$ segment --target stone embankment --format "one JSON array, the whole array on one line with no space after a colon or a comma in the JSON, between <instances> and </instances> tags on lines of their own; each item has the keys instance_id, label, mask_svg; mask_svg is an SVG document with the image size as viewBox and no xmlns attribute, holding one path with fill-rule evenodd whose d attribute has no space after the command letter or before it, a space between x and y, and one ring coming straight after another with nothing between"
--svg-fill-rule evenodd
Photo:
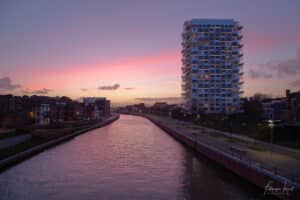
<instances>
[{"instance_id":1,"label":"stone embankment","mask_svg":"<svg viewBox=\"0 0 300 200\"><path fill-rule=\"evenodd\" d=\"M281 175L277 174L272 171L262 167L254 163L235 155L225 151L220 147L220 143L215 146L211 140L205 140L205 137L200 138L177 129L176 126L171 126L163 120L154 116L140 113L123 113L126 114L130 114L140 116L148 119L159 127L166 132L185 145L193 149L197 152L215 162L239 176L243 178L261 188L265 190L266 194L271 194L276 196L282 199L300 200L300 186L299 182L292 180ZM291 170L297 170L292 168ZM214 139L217 140L218 138Z\"/></svg>"},{"instance_id":2,"label":"stone embankment","mask_svg":"<svg viewBox=\"0 0 300 200\"><path fill-rule=\"evenodd\" d=\"M89 127L75 132L59 138L51 140L50 141L36 146L19 153L15 155L9 157L0 161L0 172L5 169L15 164L24 160L29 157L34 155L47 149L54 146L71 139L79 135L94 129L102 127L107 125L113 122L118 119L119 119L119 115L114 115L104 121L101 122L93 125Z\"/></svg>"}]
</instances>

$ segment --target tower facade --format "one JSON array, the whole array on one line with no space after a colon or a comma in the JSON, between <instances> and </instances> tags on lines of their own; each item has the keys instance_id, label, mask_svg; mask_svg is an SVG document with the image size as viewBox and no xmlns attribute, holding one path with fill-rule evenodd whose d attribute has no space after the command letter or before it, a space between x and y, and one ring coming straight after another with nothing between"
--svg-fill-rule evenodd
<instances>
[{"instance_id":1,"label":"tower facade","mask_svg":"<svg viewBox=\"0 0 300 200\"><path fill-rule=\"evenodd\" d=\"M184 23L182 37L182 94L185 104L186 109L193 113L226 113L228 114L242 112L241 105L242 85L243 67L241 50L243 45L241 43L242 35L241 33L242 27L238 22L231 19L192 19Z\"/></svg>"}]
</instances>

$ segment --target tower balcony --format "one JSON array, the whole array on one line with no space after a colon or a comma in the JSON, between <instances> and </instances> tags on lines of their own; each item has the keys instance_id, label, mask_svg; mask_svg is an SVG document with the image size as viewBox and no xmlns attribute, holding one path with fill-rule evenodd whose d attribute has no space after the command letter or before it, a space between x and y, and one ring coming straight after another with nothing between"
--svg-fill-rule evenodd
<instances>
[{"instance_id":1,"label":"tower balcony","mask_svg":"<svg viewBox=\"0 0 300 200\"><path fill-rule=\"evenodd\" d=\"M192 54L188 51L183 51L182 53L183 57L189 58Z\"/></svg>"},{"instance_id":2,"label":"tower balcony","mask_svg":"<svg viewBox=\"0 0 300 200\"><path fill-rule=\"evenodd\" d=\"M183 77L182 82L182 83L188 85L188 84L192 84L190 80L188 79L184 79Z\"/></svg>"},{"instance_id":3,"label":"tower balcony","mask_svg":"<svg viewBox=\"0 0 300 200\"><path fill-rule=\"evenodd\" d=\"M231 71L233 72L231 73L237 74L241 71L239 69L235 69Z\"/></svg>"},{"instance_id":4,"label":"tower balcony","mask_svg":"<svg viewBox=\"0 0 300 200\"><path fill-rule=\"evenodd\" d=\"M188 50L186 49L182 49L181 52L182 54L186 52Z\"/></svg>"},{"instance_id":5,"label":"tower balcony","mask_svg":"<svg viewBox=\"0 0 300 200\"><path fill-rule=\"evenodd\" d=\"M198 51L198 50L191 46L188 48L183 48L181 51L181 53L188 53L189 54L193 51Z\"/></svg>"},{"instance_id":6,"label":"tower balcony","mask_svg":"<svg viewBox=\"0 0 300 200\"><path fill-rule=\"evenodd\" d=\"M239 40L243 38L243 36L242 35L238 35L238 38Z\"/></svg>"},{"instance_id":7,"label":"tower balcony","mask_svg":"<svg viewBox=\"0 0 300 200\"><path fill-rule=\"evenodd\" d=\"M183 75L181 76L182 80L186 80L187 79L187 75Z\"/></svg>"},{"instance_id":8,"label":"tower balcony","mask_svg":"<svg viewBox=\"0 0 300 200\"><path fill-rule=\"evenodd\" d=\"M188 41L192 43L197 43L199 41L197 39L193 38Z\"/></svg>"},{"instance_id":9,"label":"tower balcony","mask_svg":"<svg viewBox=\"0 0 300 200\"><path fill-rule=\"evenodd\" d=\"M191 71L189 70L191 69L184 67L181 68L183 73L185 74Z\"/></svg>"},{"instance_id":10,"label":"tower balcony","mask_svg":"<svg viewBox=\"0 0 300 200\"><path fill-rule=\"evenodd\" d=\"M190 88L192 84L188 81L186 81L182 83L181 86L183 88Z\"/></svg>"},{"instance_id":11,"label":"tower balcony","mask_svg":"<svg viewBox=\"0 0 300 200\"><path fill-rule=\"evenodd\" d=\"M181 45L185 48L189 48L191 45L191 43L189 42L182 42Z\"/></svg>"},{"instance_id":12,"label":"tower balcony","mask_svg":"<svg viewBox=\"0 0 300 200\"><path fill-rule=\"evenodd\" d=\"M190 76L190 74L185 74L181 76L182 80L188 83L191 81Z\"/></svg>"},{"instance_id":13,"label":"tower balcony","mask_svg":"<svg viewBox=\"0 0 300 200\"><path fill-rule=\"evenodd\" d=\"M190 65L190 63L186 60L182 60L182 67L189 67ZM184 61L184 62L183 63L183 61Z\"/></svg>"},{"instance_id":14,"label":"tower balcony","mask_svg":"<svg viewBox=\"0 0 300 200\"><path fill-rule=\"evenodd\" d=\"M182 91L186 91L188 87L184 85L181 86Z\"/></svg>"},{"instance_id":15,"label":"tower balcony","mask_svg":"<svg viewBox=\"0 0 300 200\"><path fill-rule=\"evenodd\" d=\"M243 46L243 44L238 44L238 48L242 48Z\"/></svg>"},{"instance_id":16,"label":"tower balcony","mask_svg":"<svg viewBox=\"0 0 300 200\"><path fill-rule=\"evenodd\" d=\"M189 32L185 32L181 34L183 39L189 39L190 38L192 34Z\"/></svg>"},{"instance_id":17,"label":"tower balcony","mask_svg":"<svg viewBox=\"0 0 300 200\"><path fill-rule=\"evenodd\" d=\"M239 72L238 74L239 76L243 76L244 74L244 72Z\"/></svg>"},{"instance_id":18,"label":"tower balcony","mask_svg":"<svg viewBox=\"0 0 300 200\"><path fill-rule=\"evenodd\" d=\"M188 77L186 76L190 76L191 72L192 71L188 70L183 72L183 76Z\"/></svg>"},{"instance_id":19,"label":"tower balcony","mask_svg":"<svg viewBox=\"0 0 300 200\"><path fill-rule=\"evenodd\" d=\"M187 92L183 92L180 94L184 97L189 97L189 93Z\"/></svg>"},{"instance_id":20,"label":"tower balcony","mask_svg":"<svg viewBox=\"0 0 300 200\"><path fill-rule=\"evenodd\" d=\"M185 58L181 59L182 63L185 64L190 64L190 63L189 59L186 59Z\"/></svg>"}]
</instances>

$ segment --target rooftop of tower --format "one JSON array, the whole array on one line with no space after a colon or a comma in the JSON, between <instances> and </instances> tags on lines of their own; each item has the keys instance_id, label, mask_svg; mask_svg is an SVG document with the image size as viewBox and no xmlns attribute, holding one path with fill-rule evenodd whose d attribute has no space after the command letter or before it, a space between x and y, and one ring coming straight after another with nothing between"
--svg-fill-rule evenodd
<instances>
[{"instance_id":1,"label":"rooftop of tower","mask_svg":"<svg viewBox=\"0 0 300 200\"><path fill-rule=\"evenodd\" d=\"M233 19L206 19L202 18L204 19L195 19L187 20L186 22L193 24L201 24L218 25L234 25L238 22Z\"/></svg>"}]
</instances>

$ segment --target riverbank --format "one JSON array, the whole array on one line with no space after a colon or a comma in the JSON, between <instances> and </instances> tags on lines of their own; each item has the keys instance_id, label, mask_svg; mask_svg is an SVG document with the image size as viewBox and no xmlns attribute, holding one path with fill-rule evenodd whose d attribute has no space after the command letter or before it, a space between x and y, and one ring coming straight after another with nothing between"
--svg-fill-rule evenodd
<instances>
[{"instance_id":1,"label":"riverbank","mask_svg":"<svg viewBox=\"0 0 300 200\"><path fill-rule=\"evenodd\" d=\"M289 194L277 192L275 195L283 199L300 199L299 168L299 159L300 155L296 152L289 154L287 149L282 150L271 145L265 147L260 143L255 143L255 140L248 141L242 141L238 138L230 137L230 134L226 136L226 135L218 133L213 130L208 130L202 127L197 127L191 124L162 117L147 114L135 113L124 113L141 116L147 118L159 127L182 143L219 164L230 171L263 189L267 187L284 189L284 186L294 187L293 192L289 192Z\"/></svg>"},{"instance_id":2,"label":"riverbank","mask_svg":"<svg viewBox=\"0 0 300 200\"><path fill-rule=\"evenodd\" d=\"M113 122L118 119L119 119L119 115L114 115L99 123L90 126L86 128L75 131L72 133L49 141L41 142L37 144L27 146L29 147L29 148L23 151L4 159L0 160L0 172L13 165L26 159L27 158L32 156L54 146L71 139L79 135L94 129L102 127L107 125Z\"/></svg>"},{"instance_id":3,"label":"riverbank","mask_svg":"<svg viewBox=\"0 0 300 200\"><path fill-rule=\"evenodd\" d=\"M91 131L63 144L39 154L7 170L0 174L0 189L1 199L10 200L34 199L53 200L70 199L74 200L91 199L171 199L204 199L253 200L264 199L260 189L246 182L219 166L198 155L175 140L150 121L141 117L126 115L120 115L120 119L108 126ZM270 200L275 198L267 198Z\"/></svg>"}]
</instances>

